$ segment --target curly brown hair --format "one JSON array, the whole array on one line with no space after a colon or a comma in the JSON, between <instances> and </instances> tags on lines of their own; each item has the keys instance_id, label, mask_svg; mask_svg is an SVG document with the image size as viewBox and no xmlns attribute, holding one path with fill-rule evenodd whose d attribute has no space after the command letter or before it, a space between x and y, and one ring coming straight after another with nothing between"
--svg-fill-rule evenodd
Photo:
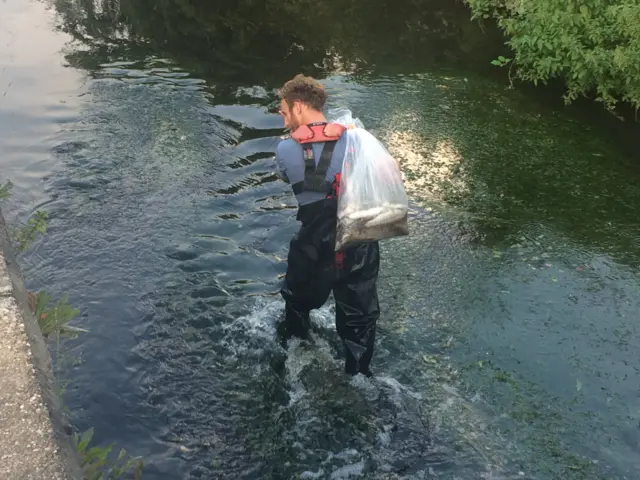
<instances>
[{"instance_id":1,"label":"curly brown hair","mask_svg":"<svg viewBox=\"0 0 640 480\"><path fill-rule=\"evenodd\" d=\"M294 101L299 101L305 104L311 108L318 111L322 111L327 99L327 94L323 85L311 77L298 74L292 79L286 82L279 92L279 96L292 108Z\"/></svg>"}]
</instances>

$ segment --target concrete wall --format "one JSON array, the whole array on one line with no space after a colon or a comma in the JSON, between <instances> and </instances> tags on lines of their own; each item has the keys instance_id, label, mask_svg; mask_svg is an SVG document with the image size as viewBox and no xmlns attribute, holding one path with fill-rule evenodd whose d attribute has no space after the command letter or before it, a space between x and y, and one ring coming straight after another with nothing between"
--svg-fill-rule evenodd
<instances>
[{"instance_id":1,"label":"concrete wall","mask_svg":"<svg viewBox=\"0 0 640 480\"><path fill-rule=\"evenodd\" d=\"M33 479L42 480L83 479L71 439L72 428L63 415L60 401L55 392L51 358L33 313L29 309L26 289L11 247L4 218L0 212L0 479L13 480Z\"/></svg>"}]
</instances>

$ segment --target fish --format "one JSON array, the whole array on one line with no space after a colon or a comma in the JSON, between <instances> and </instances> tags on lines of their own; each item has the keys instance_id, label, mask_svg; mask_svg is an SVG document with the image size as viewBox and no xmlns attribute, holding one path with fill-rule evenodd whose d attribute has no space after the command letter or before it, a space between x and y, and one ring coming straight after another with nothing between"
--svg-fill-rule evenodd
<instances>
[{"instance_id":1,"label":"fish","mask_svg":"<svg viewBox=\"0 0 640 480\"><path fill-rule=\"evenodd\" d=\"M358 220L367 218L373 218L382 213L383 209L382 207L377 207L364 210L360 210L350 214L347 216L352 220Z\"/></svg>"},{"instance_id":2,"label":"fish","mask_svg":"<svg viewBox=\"0 0 640 480\"><path fill-rule=\"evenodd\" d=\"M389 208L384 210L378 215L366 223L364 227L369 227L378 226L386 224L391 223L403 217L407 214L407 209Z\"/></svg>"},{"instance_id":3,"label":"fish","mask_svg":"<svg viewBox=\"0 0 640 480\"><path fill-rule=\"evenodd\" d=\"M409 235L408 222L408 208L398 216L399 209L391 209L379 216L389 216L378 225L369 225L369 223L377 219L352 220L346 217L338 221L336 235L336 241L335 250L340 251L347 247L356 245L361 243L380 240L395 237Z\"/></svg>"}]
</instances>

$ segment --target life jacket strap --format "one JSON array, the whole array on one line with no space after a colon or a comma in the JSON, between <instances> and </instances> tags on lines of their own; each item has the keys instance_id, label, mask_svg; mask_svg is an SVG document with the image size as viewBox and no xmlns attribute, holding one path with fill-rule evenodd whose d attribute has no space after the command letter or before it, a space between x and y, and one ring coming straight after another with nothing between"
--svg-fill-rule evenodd
<instances>
[{"instance_id":1,"label":"life jacket strap","mask_svg":"<svg viewBox=\"0 0 640 480\"><path fill-rule=\"evenodd\" d=\"M337 141L326 141L323 147L320 159L316 167L314 155L311 145L303 145L303 153L305 165L305 176L304 181L291 185L295 195L297 195L305 191L310 191L323 193L327 193L332 183L326 181L326 175L330 166L332 157Z\"/></svg>"}]
</instances>

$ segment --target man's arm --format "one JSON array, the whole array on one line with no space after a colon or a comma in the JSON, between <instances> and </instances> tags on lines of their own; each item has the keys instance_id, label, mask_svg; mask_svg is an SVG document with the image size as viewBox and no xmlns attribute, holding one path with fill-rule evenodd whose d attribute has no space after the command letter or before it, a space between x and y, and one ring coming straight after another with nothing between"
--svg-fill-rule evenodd
<instances>
[{"instance_id":1,"label":"man's arm","mask_svg":"<svg viewBox=\"0 0 640 480\"><path fill-rule=\"evenodd\" d=\"M280 179L287 183L290 183L288 178L280 150L281 144L278 144L278 147L276 149L276 154L275 158L276 164L276 171Z\"/></svg>"}]
</instances>

